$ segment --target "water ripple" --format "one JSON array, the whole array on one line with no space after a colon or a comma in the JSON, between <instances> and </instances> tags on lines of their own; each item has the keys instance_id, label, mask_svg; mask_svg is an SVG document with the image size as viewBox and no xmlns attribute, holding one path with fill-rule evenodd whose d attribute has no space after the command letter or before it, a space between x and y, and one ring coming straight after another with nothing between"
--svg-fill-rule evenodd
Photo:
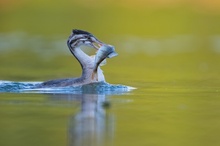
<instances>
[{"instance_id":1,"label":"water ripple","mask_svg":"<svg viewBox=\"0 0 220 146\"><path fill-rule=\"evenodd\" d=\"M22 93L44 93L71 94L81 94L88 93L93 94L91 93L98 94L106 94L104 95L113 94L118 94L130 91L131 90L135 89L135 88L123 85L115 85L104 82L102 82L92 83L80 86L73 86L63 87L43 88L36 88L36 84L37 85L42 82L23 82L5 81L0 81L0 92Z\"/></svg>"}]
</instances>

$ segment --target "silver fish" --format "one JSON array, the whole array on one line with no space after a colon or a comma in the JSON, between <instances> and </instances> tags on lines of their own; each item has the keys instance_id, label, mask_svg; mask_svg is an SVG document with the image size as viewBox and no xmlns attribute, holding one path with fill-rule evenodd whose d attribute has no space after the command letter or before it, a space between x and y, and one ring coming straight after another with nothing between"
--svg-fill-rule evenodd
<instances>
[{"instance_id":1,"label":"silver fish","mask_svg":"<svg viewBox=\"0 0 220 146\"><path fill-rule=\"evenodd\" d=\"M102 45L97 52L95 58L94 66L93 70L92 79L98 80L97 79L97 70L99 65L104 63L101 62L104 62L106 58L110 58L114 57L118 55L115 51L114 47L110 45Z\"/></svg>"}]
</instances>

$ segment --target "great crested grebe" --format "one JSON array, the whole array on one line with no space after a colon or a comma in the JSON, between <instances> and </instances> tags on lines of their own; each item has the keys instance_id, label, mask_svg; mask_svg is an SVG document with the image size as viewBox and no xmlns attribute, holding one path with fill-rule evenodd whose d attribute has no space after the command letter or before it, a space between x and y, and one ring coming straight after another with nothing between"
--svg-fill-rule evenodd
<instances>
[{"instance_id":1,"label":"great crested grebe","mask_svg":"<svg viewBox=\"0 0 220 146\"><path fill-rule=\"evenodd\" d=\"M98 40L95 36L88 32L82 30L74 29L72 33L67 41L67 45L70 51L80 64L82 69L82 73L81 77L75 78L70 78L60 79L50 80L42 83L37 86L41 88L48 87L56 87L75 86L87 84L94 82L106 81L102 71L99 66L102 61L106 58L110 58L116 56L117 54L114 50L113 46L107 45L104 43ZM87 55L87 54L83 52L80 48L82 45L89 46L94 48L98 50L97 54L96 54L95 58Z\"/></svg>"}]
</instances>

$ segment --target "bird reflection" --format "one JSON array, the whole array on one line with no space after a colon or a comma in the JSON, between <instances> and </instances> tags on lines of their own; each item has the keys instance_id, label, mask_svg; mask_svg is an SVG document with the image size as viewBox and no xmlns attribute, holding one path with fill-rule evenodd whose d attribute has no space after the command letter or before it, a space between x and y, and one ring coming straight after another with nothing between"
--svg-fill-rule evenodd
<instances>
[{"instance_id":1,"label":"bird reflection","mask_svg":"<svg viewBox=\"0 0 220 146\"><path fill-rule=\"evenodd\" d=\"M70 146L96 146L103 145L106 141L111 140L111 137L113 137L114 125L113 127L114 120L113 116L109 115L107 115L105 110L103 106L107 101L106 100L105 95L91 94L82 94L81 103L81 107L80 112L78 112L75 116L71 118L70 123L69 136Z\"/></svg>"},{"instance_id":2,"label":"bird reflection","mask_svg":"<svg viewBox=\"0 0 220 146\"><path fill-rule=\"evenodd\" d=\"M74 95L69 94L63 95L65 94L61 95L53 95L53 99L58 99L56 98L67 100L76 100L80 102L80 108L78 112L73 116L70 117L68 128L68 136L69 146L99 146L104 145L111 144L113 139L114 133L114 116L106 112L107 108L109 108L110 104L108 100L106 99L106 95L104 94L76 94Z\"/></svg>"}]
</instances>

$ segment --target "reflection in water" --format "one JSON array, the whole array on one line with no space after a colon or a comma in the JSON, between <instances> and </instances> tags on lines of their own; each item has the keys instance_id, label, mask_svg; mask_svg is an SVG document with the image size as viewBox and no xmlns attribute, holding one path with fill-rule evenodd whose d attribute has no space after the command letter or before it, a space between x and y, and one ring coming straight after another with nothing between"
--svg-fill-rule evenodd
<instances>
[{"instance_id":1,"label":"reflection in water","mask_svg":"<svg viewBox=\"0 0 220 146\"><path fill-rule=\"evenodd\" d=\"M67 119L69 124L67 125L68 141L68 146L88 146L111 145L113 140L114 132L114 116L109 114L104 110L110 105L106 98L106 95L121 94L128 92L134 88L122 85L112 85L104 82L100 82L86 85L77 87L53 88L43 88L37 89L31 88L39 82L20 82L4 81L0 81L0 92L9 92L18 93L22 92L23 93L18 95L33 93L37 94L45 94L49 95L50 102L41 102L39 103L38 98L37 102L30 102L25 99L20 102L15 101L11 100L7 100L1 104L5 105L7 103L12 104L25 104L31 107L30 105L35 105L40 106L46 104L46 109L48 105L53 106L66 106L71 107L71 111L73 110L73 106L70 101L75 101L74 103L80 102L80 110L74 115L70 115L69 119ZM23 115L25 116L21 118L26 118L26 109ZM30 116L36 118L31 112ZM60 101L62 100L62 102L57 102L57 100ZM62 104L66 102L68 104ZM57 128L58 125L54 126ZM54 114L54 111L51 113ZM18 123L18 127L20 126Z\"/></svg>"},{"instance_id":2,"label":"reflection in water","mask_svg":"<svg viewBox=\"0 0 220 146\"><path fill-rule=\"evenodd\" d=\"M113 117L111 116L107 118L106 115L103 105L106 101L105 95L91 94L82 94L81 99L81 108L80 112L75 115L75 116L71 118L70 123L69 130L70 146L86 146L90 145L94 146L101 145L105 142L107 136L112 138L113 134L113 128L114 130L113 123Z\"/></svg>"},{"instance_id":3,"label":"reflection in water","mask_svg":"<svg viewBox=\"0 0 220 146\"><path fill-rule=\"evenodd\" d=\"M71 98L69 93L68 95L67 93L66 98L70 99L70 98L75 100L76 99L80 100L80 111L75 115L70 118L68 129L69 141L69 146L94 146L105 145L105 143L109 142L113 139L114 127L114 119L113 115L107 115L105 110L105 106L107 108L109 104L104 94L86 94L70 95L72 96ZM63 98L66 95L62 95L62 100ZM55 95L56 97L59 95Z\"/></svg>"}]
</instances>

